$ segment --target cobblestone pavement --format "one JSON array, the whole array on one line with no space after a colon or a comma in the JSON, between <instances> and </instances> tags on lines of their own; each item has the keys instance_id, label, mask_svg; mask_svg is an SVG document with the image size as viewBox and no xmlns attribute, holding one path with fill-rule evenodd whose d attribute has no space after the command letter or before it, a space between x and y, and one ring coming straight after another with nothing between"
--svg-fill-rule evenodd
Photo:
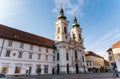
<instances>
[{"instance_id":1,"label":"cobblestone pavement","mask_svg":"<svg viewBox=\"0 0 120 79\"><path fill-rule=\"evenodd\" d=\"M120 79L120 77L113 77L112 73L87 73L85 74L69 74L63 75L65 74L59 75L47 75L33 76L24 76L18 77L20 76L16 77L8 77L4 79Z\"/></svg>"}]
</instances>

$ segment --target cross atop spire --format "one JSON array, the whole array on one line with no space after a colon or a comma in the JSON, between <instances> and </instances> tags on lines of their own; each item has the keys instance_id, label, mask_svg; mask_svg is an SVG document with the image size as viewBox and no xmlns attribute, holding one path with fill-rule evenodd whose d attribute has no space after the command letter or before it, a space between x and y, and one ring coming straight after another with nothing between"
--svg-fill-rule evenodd
<instances>
[{"instance_id":1,"label":"cross atop spire","mask_svg":"<svg viewBox=\"0 0 120 79\"><path fill-rule=\"evenodd\" d=\"M64 11L62 7L63 6L63 2L60 2L60 8L61 6L60 11L60 13L58 17L59 20L61 18L66 19L66 16L64 16Z\"/></svg>"},{"instance_id":2,"label":"cross atop spire","mask_svg":"<svg viewBox=\"0 0 120 79\"><path fill-rule=\"evenodd\" d=\"M76 12L75 10L74 15L74 23L77 24Z\"/></svg>"},{"instance_id":3,"label":"cross atop spire","mask_svg":"<svg viewBox=\"0 0 120 79\"><path fill-rule=\"evenodd\" d=\"M63 4L62 0L60 3L60 7L62 8Z\"/></svg>"},{"instance_id":4,"label":"cross atop spire","mask_svg":"<svg viewBox=\"0 0 120 79\"><path fill-rule=\"evenodd\" d=\"M75 26L79 27L79 24L77 23L76 12L75 10L74 15L74 21L73 28Z\"/></svg>"}]
</instances>

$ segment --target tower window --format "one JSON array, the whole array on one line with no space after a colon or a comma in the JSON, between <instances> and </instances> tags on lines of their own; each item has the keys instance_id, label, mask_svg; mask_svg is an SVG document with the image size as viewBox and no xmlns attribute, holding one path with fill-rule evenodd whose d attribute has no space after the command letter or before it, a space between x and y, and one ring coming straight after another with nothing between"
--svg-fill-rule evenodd
<instances>
[{"instance_id":1,"label":"tower window","mask_svg":"<svg viewBox=\"0 0 120 79\"><path fill-rule=\"evenodd\" d=\"M67 35L66 38L67 40Z\"/></svg>"},{"instance_id":2,"label":"tower window","mask_svg":"<svg viewBox=\"0 0 120 79\"><path fill-rule=\"evenodd\" d=\"M59 53L57 53L57 61L59 61Z\"/></svg>"},{"instance_id":3,"label":"tower window","mask_svg":"<svg viewBox=\"0 0 120 79\"><path fill-rule=\"evenodd\" d=\"M77 51L75 49L75 59L77 59Z\"/></svg>"},{"instance_id":4,"label":"tower window","mask_svg":"<svg viewBox=\"0 0 120 79\"><path fill-rule=\"evenodd\" d=\"M75 41L76 38L74 33L72 33L73 38Z\"/></svg>"},{"instance_id":5,"label":"tower window","mask_svg":"<svg viewBox=\"0 0 120 79\"><path fill-rule=\"evenodd\" d=\"M69 56L67 52L66 54L66 60L68 61L69 60Z\"/></svg>"},{"instance_id":6,"label":"tower window","mask_svg":"<svg viewBox=\"0 0 120 79\"><path fill-rule=\"evenodd\" d=\"M60 33L60 27L58 27L58 33Z\"/></svg>"},{"instance_id":7,"label":"tower window","mask_svg":"<svg viewBox=\"0 0 120 79\"><path fill-rule=\"evenodd\" d=\"M81 34L79 34L79 39L81 39Z\"/></svg>"},{"instance_id":8,"label":"tower window","mask_svg":"<svg viewBox=\"0 0 120 79\"><path fill-rule=\"evenodd\" d=\"M84 57L82 55L82 59L84 63Z\"/></svg>"},{"instance_id":9,"label":"tower window","mask_svg":"<svg viewBox=\"0 0 120 79\"><path fill-rule=\"evenodd\" d=\"M59 36L56 38L59 39Z\"/></svg>"},{"instance_id":10,"label":"tower window","mask_svg":"<svg viewBox=\"0 0 120 79\"><path fill-rule=\"evenodd\" d=\"M67 33L67 30L65 26L64 28L64 32Z\"/></svg>"}]
</instances>

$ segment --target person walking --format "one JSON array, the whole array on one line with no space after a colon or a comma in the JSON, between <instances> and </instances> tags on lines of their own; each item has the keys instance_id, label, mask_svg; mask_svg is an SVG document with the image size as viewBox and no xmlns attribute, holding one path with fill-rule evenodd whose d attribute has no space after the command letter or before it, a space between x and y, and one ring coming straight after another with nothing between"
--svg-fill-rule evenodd
<instances>
[{"instance_id":1,"label":"person walking","mask_svg":"<svg viewBox=\"0 0 120 79\"><path fill-rule=\"evenodd\" d=\"M39 68L38 71L38 75L42 74L41 73L41 68Z\"/></svg>"},{"instance_id":2,"label":"person walking","mask_svg":"<svg viewBox=\"0 0 120 79\"><path fill-rule=\"evenodd\" d=\"M118 68L114 68L113 71L113 76L117 76L118 78L117 69Z\"/></svg>"}]
</instances>

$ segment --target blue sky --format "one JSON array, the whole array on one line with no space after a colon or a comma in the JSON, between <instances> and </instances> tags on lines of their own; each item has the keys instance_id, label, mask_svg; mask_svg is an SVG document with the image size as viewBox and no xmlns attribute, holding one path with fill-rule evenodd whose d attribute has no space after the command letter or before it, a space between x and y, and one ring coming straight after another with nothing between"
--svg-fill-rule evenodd
<instances>
[{"instance_id":1,"label":"blue sky","mask_svg":"<svg viewBox=\"0 0 120 79\"><path fill-rule=\"evenodd\" d=\"M114 43L119 40L120 40L120 4L120 0L0 0L0 24L8 25L9 26L25 31L42 36L50 38L54 40L55 29L55 22L59 13L60 2L62 2L65 13L69 22L69 32L71 28L73 21L73 13L76 12L76 15L78 19L78 22L83 30L82 34L84 39L84 43L86 50L90 50L95 52L100 55L105 55L106 50Z\"/></svg>"}]
</instances>

